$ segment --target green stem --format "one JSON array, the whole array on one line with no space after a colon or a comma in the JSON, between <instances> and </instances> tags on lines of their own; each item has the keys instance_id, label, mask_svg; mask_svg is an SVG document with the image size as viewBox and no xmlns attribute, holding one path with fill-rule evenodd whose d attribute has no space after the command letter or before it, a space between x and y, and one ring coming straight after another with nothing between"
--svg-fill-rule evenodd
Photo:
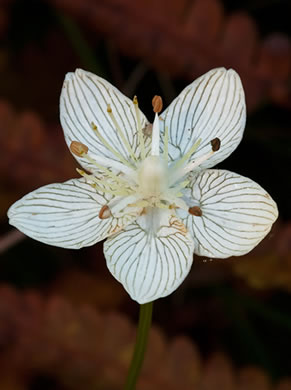
<instances>
[{"instance_id":1,"label":"green stem","mask_svg":"<svg viewBox=\"0 0 291 390\"><path fill-rule=\"evenodd\" d=\"M123 390L134 390L136 385L137 380L142 366L146 349L149 331L150 329L152 319L153 302L140 305L139 320L135 347L125 386Z\"/></svg>"}]
</instances>

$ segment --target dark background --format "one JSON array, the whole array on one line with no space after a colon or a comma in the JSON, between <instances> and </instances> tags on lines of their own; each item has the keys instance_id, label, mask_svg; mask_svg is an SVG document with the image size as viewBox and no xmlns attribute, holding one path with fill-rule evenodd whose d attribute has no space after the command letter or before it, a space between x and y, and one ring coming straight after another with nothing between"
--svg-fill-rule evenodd
<instances>
[{"instance_id":1,"label":"dark background","mask_svg":"<svg viewBox=\"0 0 291 390\"><path fill-rule=\"evenodd\" d=\"M44 184L63 181L77 176L75 162L66 147L59 122L59 95L65 74L80 67L104 77L129 96L138 95L140 106L150 120L154 119L150 101L155 94L161 95L166 106L191 81L210 69L219 66L233 67L241 76L246 93L248 116L244 139L238 148L220 167L245 175L260 183L277 202L280 216L269 236L251 253L240 258L215 260L196 257L190 276L174 294L154 303L154 330L144 370L138 389L222 389L286 390L291 389L291 321L291 204L290 200L291 126L291 78L290 1L171 0L167 1L96 0L6 1L0 2L0 182L1 222L0 253L0 390L121 389L126 374L134 341L134 326L138 317L138 305L131 300L107 270L100 243L91 248L73 251L46 246L23 236L8 225L6 214L8 207L23 195Z\"/></svg>"}]
</instances>

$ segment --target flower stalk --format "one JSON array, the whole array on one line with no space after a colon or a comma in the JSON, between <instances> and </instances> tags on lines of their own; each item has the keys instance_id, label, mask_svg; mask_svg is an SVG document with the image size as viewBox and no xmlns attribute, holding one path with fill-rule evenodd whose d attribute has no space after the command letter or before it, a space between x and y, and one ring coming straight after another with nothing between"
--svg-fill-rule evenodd
<instances>
[{"instance_id":1,"label":"flower stalk","mask_svg":"<svg viewBox=\"0 0 291 390\"><path fill-rule=\"evenodd\" d=\"M146 351L149 332L152 320L153 301L145 304L140 305L139 318L136 340L134 351L126 382L125 385L124 390L135 390L137 380L144 360L144 356Z\"/></svg>"}]
</instances>

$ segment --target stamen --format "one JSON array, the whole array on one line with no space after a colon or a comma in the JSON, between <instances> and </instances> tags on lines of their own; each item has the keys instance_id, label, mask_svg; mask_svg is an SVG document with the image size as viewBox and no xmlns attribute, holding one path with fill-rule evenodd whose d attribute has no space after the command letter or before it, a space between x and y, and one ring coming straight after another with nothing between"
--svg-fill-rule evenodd
<instances>
[{"instance_id":1,"label":"stamen","mask_svg":"<svg viewBox=\"0 0 291 390\"><path fill-rule=\"evenodd\" d=\"M94 188L96 188L100 189L104 192L108 192L114 195L118 195L123 196L129 195L131 192L126 186L121 184L117 182L110 182L108 178L105 178L99 179L93 176L91 179L94 183Z\"/></svg>"},{"instance_id":2,"label":"stamen","mask_svg":"<svg viewBox=\"0 0 291 390\"><path fill-rule=\"evenodd\" d=\"M159 144L160 136L159 119L158 115L156 112L153 126L152 138L152 142L151 155L154 156L159 156Z\"/></svg>"},{"instance_id":3,"label":"stamen","mask_svg":"<svg viewBox=\"0 0 291 390\"><path fill-rule=\"evenodd\" d=\"M112 214L109 207L106 205L102 206L102 207L99 212L99 215L98 215L100 219L107 219L112 216Z\"/></svg>"},{"instance_id":4,"label":"stamen","mask_svg":"<svg viewBox=\"0 0 291 390\"><path fill-rule=\"evenodd\" d=\"M195 207L190 207L188 211L191 215L196 216L197 216L201 217L203 213L202 212L201 208L197 206L193 206Z\"/></svg>"},{"instance_id":5,"label":"stamen","mask_svg":"<svg viewBox=\"0 0 291 390\"><path fill-rule=\"evenodd\" d=\"M162 110L163 106L163 102L161 97L157 95L156 94L152 100L153 111L156 113L160 113Z\"/></svg>"},{"instance_id":6,"label":"stamen","mask_svg":"<svg viewBox=\"0 0 291 390\"><path fill-rule=\"evenodd\" d=\"M139 201L135 203L128 204L128 207L137 207L144 208L148 206L149 206L149 202L145 200L140 200L142 201Z\"/></svg>"},{"instance_id":7,"label":"stamen","mask_svg":"<svg viewBox=\"0 0 291 390\"><path fill-rule=\"evenodd\" d=\"M86 177L86 175L91 176L89 175L84 171L78 168L76 168L76 170L81 176Z\"/></svg>"},{"instance_id":8,"label":"stamen","mask_svg":"<svg viewBox=\"0 0 291 390\"><path fill-rule=\"evenodd\" d=\"M191 171L197 167L202 163L211 157L214 153L212 150L211 151L204 155L203 155L200 157L193 161L192 161L183 168L183 175L184 175Z\"/></svg>"},{"instance_id":9,"label":"stamen","mask_svg":"<svg viewBox=\"0 0 291 390\"><path fill-rule=\"evenodd\" d=\"M170 167L173 169L177 169L177 168L182 166L191 156L196 151L199 146L201 142L201 138L194 143L194 144L183 157L179 160L178 159L177 163L173 165L175 166Z\"/></svg>"},{"instance_id":10,"label":"stamen","mask_svg":"<svg viewBox=\"0 0 291 390\"><path fill-rule=\"evenodd\" d=\"M112 214L114 215L130 205L132 207L136 202L141 200L141 197L139 197L136 195L130 195L125 197L124 197L116 202L113 203L112 207L110 207ZM143 205L142 207L144 207Z\"/></svg>"},{"instance_id":11,"label":"stamen","mask_svg":"<svg viewBox=\"0 0 291 390\"><path fill-rule=\"evenodd\" d=\"M80 142L76 141L72 141L70 145L70 151L75 155L79 157L83 157L84 155L88 153L88 147Z\"/></svg>"},{"instance_id":12,"label":"stamen","mask_svg":"<svg viewBox=\"0 0 291 390\"><path fill-rule=\"evenodd\" d=\"M164 141L164 146L163 157L166 163L168 162L168 126L165 126Z\"/></svg>"},{"instance_id":13,"label":"stamen","mask_svg":"<svg viewBox=\"0 0 291 390\"><path fill-rule=\"evenodd\" d=\"M213 152L215 152L219 150L220 148L221 142L219 138L214 138L216 139L211 140L211 144Z\"/></svg>"},{"instance_id":14,"label":"stamen","mask_svg":"<svg viewBox=\"0 0 291 390\"><path fill-rule=\"evenodd\" d=\"M168 189L171 191L171 190L178 191L184 188L188 185L190 181L188 180L184 180L186 181L181 182L173 188Z\"/></svg>"},{"instance_id":15,"label":"stamen","mask_svg":"<svg viewBox=\"0 0 291 390\"><path fill-rule=\"evenodd\" d=\"M219 138L215 138L210 142L211 144L212 150L204 155L203 155L195 160L190 162L189 164L184 167L183 171L184 175L197 167L202 163L211 157L214 153L220 149L220 147L221 143Z\"/></svg>"},{"instance_id":16,"label":"stamen","mask_svg":"<svg viewBox=\"0 0 291 390\"><path fill-rule=\"evenodd\" d=\"M99 170L100 168L103 172L108 167L124 174L128 176L129 181L131 179L135 180L134 179L136 175L135 170L130 167L125 166L125 165L120 162L105 157L101 157L89 152L88 154L83 156L88 161L93 165L95 165Z\"/></svg>"},{"instance_id":17,"label":"stamen","mask_svg":"<svg viewBox=\"0 0 291 390\"><path fill-rule=\"evenodd\" d=\"M156 207L163 209L169 209L169 206L167 204L160 202L156 202L155 204L155 208Z\"/></svg>"},{"instance_id":18,"label":"stamen","mask_svg":"<svg viewBox=\"0 0 291 390\"><path fill-rule=\"evenodd\" d=\"M136 161L136 157L128 141L120 127L113 113L110 105L108 103L107 112L108 112L113 123L119 135L122 140L124 145L125 145L128 152L134 161Z\"/></svg>"},{"instance_id":19,"label":"stamen","mask_svg":"<svg viewBox=\"0 0 291 390\"><path fill-rule=\"evenodd\" d=\"M144 160L145 158L145 148L143 134L141 124L139 107L138 106L138 101L136 96L134 96L133 100L135 111L137 122L137 129L138 133L140 150L141 154L141 159Z\"/></svg>"},{"instance_id":20,"label":"stamen","mask_svg":"<svg viewBox=\"0 0 291 390\"><path fill-rule=\"evenodd\" d=\"M105 139L100 133L96 125L92 122L91 125L91 127L98 137L99 139L103 144L103 145L107 147L107 149L111 151L119 160L123 162L123 164L127 165L128 167L132 167L124 158L122 155L113 148L112 147Z\"/></svg>"},{"instance_id":21,"label":"stamen","mask_svg":"<svg viewBox=\"0 0 291 390\"><path fill-rule=\"evenodd\" d=\"M118 185L118 183L110 183L106 183L106 179L100 180L93 175L88 174L82 170L76 167L76 171L83 177L84 177L93 188L102 192L109 193L116 196L118 195L121 196L126 196L130 194L130 193L127 188L123 185ZM101 183L103 185L100 185L100 181ZM115 185L115 188L113 188L114 186ZM92 182L94 183L89 183Z\"/></svg>"},{"instance_id":22,"label":"stamen","mask_svg":"<svg viewBox=\"0 0 291 390\"><path fill-rule=\"evenodd\" d=\"M111 171L103 166L103 165L98 163L95 159L91 158L89 155L85 155L85 158L90 162L95 165L95 166L101 170L103 170L107 175L111 177L116 181L124 185L127 185L128 183L128 181L119 176L115 174Z\"/></svg>"},{"instance_id":23,"label":"stamen","mask_svg":"<svg viewBox=\"0 0 291 390\"><path fill-rule=\"evenodd\" d=\"M171 208L173 208L173 205L186 211L188 211L188 207L189 208L184 200L178 197L177 198L177 194L173 194L167 193L166 196L162 196L162 199L168 202L170 204L166 207Z\"/></svg>"}]
</instances>

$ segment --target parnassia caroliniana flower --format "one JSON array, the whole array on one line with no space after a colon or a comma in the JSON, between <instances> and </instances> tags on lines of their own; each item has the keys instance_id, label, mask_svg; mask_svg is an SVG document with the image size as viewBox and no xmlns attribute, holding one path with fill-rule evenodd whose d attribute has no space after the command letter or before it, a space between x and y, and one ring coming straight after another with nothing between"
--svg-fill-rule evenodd
<instances>
[{"instance_id":1,"label":"parnassia caroliniana flower","mask_svg":"<svg viewBox=\"0 0 291 390\"><path fill-rule=\"evenodd\" d=\"M60 102L60 115L66 141L76 159L87 172L78 170L82 177L59 184L46 185L28 194L11 206L8 213L10 223L29 236L44 243L66 248L79 248L89 246L108 237L104 245L104 253L109 269L116 279L120 281L133 299L142 304L169 295L181 284L191 268L194 253L201 256L221 258L246 254L266 236L278 215L276 203L258 184L247 178L225 170L209 169L229 156L241 141L245 125L246 111L244 94L240 79L235 71L219 68L210 71L185 88L161 115L162 101L157 95L153 100L155 118L152 126L139 109L136 97L131 101L104 79L82 70L67 74L62 90Z\"/></svg>"}]
</instances>

